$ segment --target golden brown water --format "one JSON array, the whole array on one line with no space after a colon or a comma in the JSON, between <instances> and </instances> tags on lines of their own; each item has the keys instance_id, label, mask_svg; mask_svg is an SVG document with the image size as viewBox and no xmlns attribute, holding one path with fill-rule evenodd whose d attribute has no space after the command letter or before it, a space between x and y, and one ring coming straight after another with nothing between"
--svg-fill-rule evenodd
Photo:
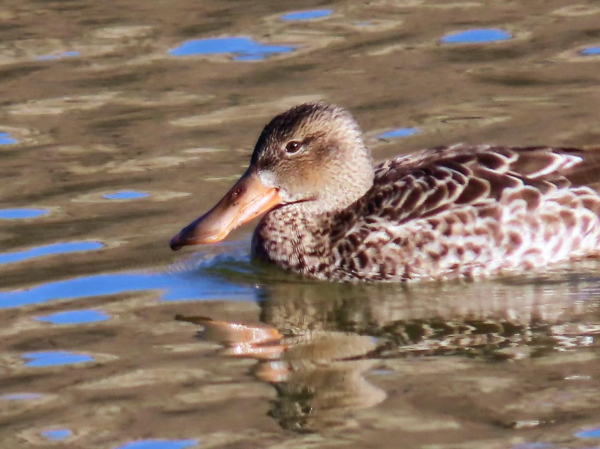
<instances>
[{"instance_id":1,"label":"golden brown water","mask_svg":"<svg viewBox=\"0 0 600 449\"><path fill-rule=\"evenodd\" d=\"M261 127L273 114L301 101L323 99L348 107L358 119L377 160L420 148L458 142L532 145L600 146L600 3L591 1L569 5L563 1L508 2L446 1L302 2L308 16L285 16L298 11L298 2L185 1L180 2L3 0L0 13L0 447L175 449L187 447L362 447L546 449L600 447L600 275L595 263L542 277L450 285L392 286L346 286L306 282L249 262L250 225L234 233L226 243L172 254L167 242L175 232L213 204L244 170ZM193 336L199 327L174 317L178 314L205 325L200 341ZM190 50L226 53L181 56ZM190 39L237 38L189 44Z\"/></svg>"}]
</instances>

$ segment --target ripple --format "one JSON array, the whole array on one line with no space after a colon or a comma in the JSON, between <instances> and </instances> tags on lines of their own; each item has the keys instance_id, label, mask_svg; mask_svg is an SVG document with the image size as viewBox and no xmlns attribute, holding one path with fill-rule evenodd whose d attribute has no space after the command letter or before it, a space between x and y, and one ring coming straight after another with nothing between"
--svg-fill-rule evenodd
<instances>
[{"instance_id":1,"label":"ripple","mask_svg":"<svg viewBox=\"0 0 600 449\"><path fill-rule=\"evenodd\" d=\"M180 57L185 56L230 54L234 56L234 60L244 61L245 60L262 60L269 56L281 53L288 53L293 51L296 47L284 45L266 45L255 41L247 37L226 37L222 38L216 38L200 39L187 41L175 48L168 51L169 55Z\"/></svg>"},{"instance_id":2,"label":"ripple","mask_svg":"<svg viewBox=\"0 0 600 449\"><path fill-rule=\"evenodd\" d=\"M104 312L95 310L74 310L70 311L65 311L43 316L39 316L35 318L36 320L59 325L70 324L81 324L105 321L109 319L110 315Z\"/></svg>"},{"instance_id":3,"label":"ripple","mask_svg":"<svg viewBox=\"0 0 600 449\"><path fill-rule=\"evenodd\" d=\"M249 104L228 107L207 113L179 118L171 121L171 125L188 127L205 126L211 126L248 120L249 118L270 117L279 112L301 103L314 102L324 100L325 95L296 95L280 97L276 100L261 103L257 102L253 102Z\"/></svg>"},{"instance_id":4,"label":"ripple","mask_svg":"<svg viewBox=\"0 0 600 449\"><path fill-rule=\"evenodd\" d=\"M559 8L550 14L565 17L576 17L594 15L600 13L600 7L592 5L575 4Z\"/></svg>"},{"instance_id":5,"label":"ripple","mask_svg":"<svg viewBox=\"0 0 600 449\"><path fill-rule=\"evenodd\" d=\"M198 272L178 273L158 272L160 273L134 274L103 274L46 283L24 290L0 291L0 309L16 307L33 304L39 304L58 299L73 299L98 296L112 295L129 292L156 290L163 291L161 299L167 301L196 300L225 300L233 298L237 300L255 300L255 291L252 287L226 282L220 279L202 276Z\"/></svg>"},{"instance_id":6,"label":"ripple","mask_svg":"<svg viewBox=\"0 0 600 449\"><path fill-rule=\"evenodd\" d=\"M45 438L52 441L57 441L65 439L73 435L73 432L69 429L53 429L49 430L46 430L39 433Z\"/></svg>"},{"instance_id":7,"label":"ripple","mask_svg":"<svg viewBox=\"0 0 600 449\"><path fill-rule=\"evenodd\" d=\"M65 52L43 55L36 57L35 60L42 61L56 60L65 58L81 56L79 51L65 51Z\"/></svg>"},{"instance_id":8,"label":"ripple","mask_svg":"<svg viewBox=\"0 0 600 449\"><path fill-rule=\"evenodd\" d=\"M45 351L41 352L26 353L22 357L27 360L24 366L31 367L39 367L58 366L95 361L93 357L89 355L67 351Z\"/></svg>"},{"instance_id":9,"label":"ripple","mask_svg":"<svg viewBox=\"0 0 600 449\"><path fill-rule=\"evenodd\" d=\"M398 129L391 130L378 135L377 138L382 139L388 139L397 138L408 137L422 131L418 128L396 128Z\"/></svg>"},{"instance_id":10,"label":"ripple","mask_svg":"<svg viewBox=\"0 0 600 449\"><path fill-rule=\"evenodd\" d=\"M580 54L586 56L591 56L600 55L600 47L589 47L582 50L581 50Z\"/></svg>"},{"instance_id":11,"label":"ripple","mask_svg":"<svg viewBox=\"0 0 600 449\"><path fill-rule=\"evenodd\" d=\"M103 198L107 199L116 200L127 200L143 198L151 196L148 193L144 192L129 190L124 191L120 191L115 193L103 195Z\"/></svg>"},{"instance_id":12,"label":"ripple","mask_svg":"<svg viewBox=\"0 0 600 449\"><path fill-rule=\"evenodd\" d=\"M445 43L454 44L457 43L484 43L493 42L511 39L513 36L508 32L498 29L473 29L448 35L442 38L440 42Z\"/></svg>"},{"instance_id":13,"label":"ripple","mask_svg":"<svg viewBox=\"0 0 600 449\"><path fill-rule=\"evenodd\" d=\"M549 449L553 446L547 443L525 443L523 444L518 444L517 446L513 446L513 448L511 449Z\"/></svg>"},{"instance_id":14,"label":"ripple","mask_svg":"<svg viewBox=\"0 0 600 449\"><path fill-rule=\"evenodd\" d=\"M119 96L119 92L104 92L100 94L89 95L71 96L33 100L11 106L9 110L11 114L20 115L57 115L72 111L85 111L95 109L100 107Z\"/></svg>"},{"instance_id":15,"label":"ripple","mask_svg":"<svg viewBox=\"0 0 600 449\"><path fill-rule=\"evenodd\" d=\"M134 191L122 191L109 193L105 192L97 192L80 195L72 199L73 202L100 203L104 203L105 205L107 199L115 201L125 201L135 199L148 198L153 201L166 201L192 195L188 192L181 192L167 191L153 190L152 194L144 192ZM197 158L193 157L188 159L182 158L180 160L193 160ZM159 161L156 161L156 169L159 165ZM131 171L135 171L134 167L131 165ZM71 171L77 172L71 166ZM149 162L148 167L152 162ZM124 163L121 167L123 168ZM149 168L154 169L154 167Z\"/></svg>"},{"instance_id":16,"label":"ripple","mask_svg":"<svg viewBox=\"0 0 600 449\"><path fill-rule=\"evenodd\" d=\"M13 209L0 209L0 219L20 219L35 218L45 215L50 212L45 209L36 209L18 208Z\"/></svg>"},{"instance_id":17,"label":"ripple","mask_svg":"<svg viewBox=\"0 0 600 449\"><path fill-rule=\"evenodd\" d=\"M87 111L96 109L108 104L113 104L138 107L144 107L178 105L190 103L201 104L208 102L212 97L211 95L197 95L178 91L137 94L132 92L110 91L103 91L102 93L87 95L74 95L26 101L26 102L9 106L8 111L15 115L57 115L72 111ZM84 149L88 151L95 149L102 151L110 151L114 149L104 145L86 145ZM32 131L14 128L15 132L19 132L27 137L27 133ZM71 148L81 149L83 146L71 146Z\"/></svg>"},{"instance_id":18,"label":"ripple","mask_svg":"<svg viewBox=\"0 0 600 449\"><path fill-rule=\"evenodd\" d=\"M0 265L5 264L18 262L34 258L42 257L51 255L69 253L87 251L100 249L104 246L102 243L93 241L89 242L71 242L59 243L36 247L21 251L2 253L0 253Z\"/></svg>"},{"instance_id":19,"label":"ripple","mask_svg":"<svg viewBox=\"0 0 600 449\"><path fill-rule=\"evenodd\" d=\"M152 439L150 440L143 440L133 441L120 446L115 449L183 449L197 444L197 440L172 440Z\"/></svg>"},{"instance_id":20,"label":"ripple","mask_svg":"<svg viewBox=\"0 0 600 449\"><path fill-rule=\"evenodd\" d=\"M332 9L319 9L321 10L316 10L300 11L288 13L281 16L281 20L288 21L305 21L317 19L327 17L332 14Z\"/></svg>"},{"instance_id":21,"label":"ripple","mask_svg":"<svg viewBox=\"0 0 600 449\"><path fill-rule=\"evenodd\" d=\"M11 401L34 400L43 398L45 395L38 393L15 393L11 394L7 394L2 396L0 396L0 399Z\"/></svg>"},{"instance_id":22,"label":"ripple","mask_svg":"<svg viewBox=\"0 0 600 449\"><path fill-rule=\"evenodd\" d=\"M0 132L0 145L9 145L18 143L18 140L14 138L7 132Z\"/></svg>"},{"instance_id":23,"label":"ripple","mask_svg":"<svg viewBox=\"0 0 600 449\"><path fill-rule=\"evenodd\" d=\"M598 428L588 429L590 430L581 431L576 433L575 436L579 438L600 438L600 427L596 427Z\"/></svg>"}]
</instances>

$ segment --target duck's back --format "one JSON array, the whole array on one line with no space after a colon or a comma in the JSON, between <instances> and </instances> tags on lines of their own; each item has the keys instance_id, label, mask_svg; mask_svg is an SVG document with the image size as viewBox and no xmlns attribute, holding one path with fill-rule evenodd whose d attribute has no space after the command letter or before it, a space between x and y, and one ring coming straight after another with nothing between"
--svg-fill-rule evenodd
<instances>
[{"instance_id":1,"label":"duck's back","mask_svg":"<svg viewBox=\"0 0 600 449\"><path fill-rule=\"evenodd\" d=\"M373 188L352 207L337 215L331 236L336 263L335 277L341 280L363 279L378 280L443 279L462 276L477 277L539 268L565 261L596 255L600 249L600 151L542 147L518 148L458 145L423 151L384 162L376 168Z\"/></svg>"}]
</instances>

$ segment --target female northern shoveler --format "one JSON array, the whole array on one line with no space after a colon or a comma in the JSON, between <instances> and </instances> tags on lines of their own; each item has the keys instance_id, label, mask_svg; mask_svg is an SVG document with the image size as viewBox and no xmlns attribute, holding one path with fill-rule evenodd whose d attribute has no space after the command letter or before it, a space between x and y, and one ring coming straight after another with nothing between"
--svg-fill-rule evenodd
<instances>
[{"instance_id":1,"label":"female northern shoveler","mask_svg":"<svg viewBox=\"0 0 600 449\"><path fill-rule=\"evenodd\" d=\"M373 167L369 150L364 145L360 129L351 114L342 108L322 103L299 105L277 116L265 127L256 144L248 170L215 207L185 228L170 241L174 250L186 245L221 241L235 228L267 211L253 234L252 255L289 270L314 278L339 281L398 281L484 276L519 272L599 254L600 246L600 152L560 148L518 148L457 145L426 150L393 159Z\"/></svg>"}]
</instances>

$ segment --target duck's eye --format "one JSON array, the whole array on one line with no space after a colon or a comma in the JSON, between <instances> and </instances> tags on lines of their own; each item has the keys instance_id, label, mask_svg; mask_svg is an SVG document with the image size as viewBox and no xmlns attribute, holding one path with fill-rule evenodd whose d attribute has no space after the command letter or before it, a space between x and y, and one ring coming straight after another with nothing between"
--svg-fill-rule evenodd
<instances>
[{"instance_id":1,"label":"duck's eye","mask_svg":"<svg viewBox=\"0 0 600 449\"><path fill-rule=\"evenodd\" d=\"M288 142L285 148L287 153L293 154L300 150L302 146L301 142L295 141L291 141L289 142Z\"/></svg>"}]
</instances>

